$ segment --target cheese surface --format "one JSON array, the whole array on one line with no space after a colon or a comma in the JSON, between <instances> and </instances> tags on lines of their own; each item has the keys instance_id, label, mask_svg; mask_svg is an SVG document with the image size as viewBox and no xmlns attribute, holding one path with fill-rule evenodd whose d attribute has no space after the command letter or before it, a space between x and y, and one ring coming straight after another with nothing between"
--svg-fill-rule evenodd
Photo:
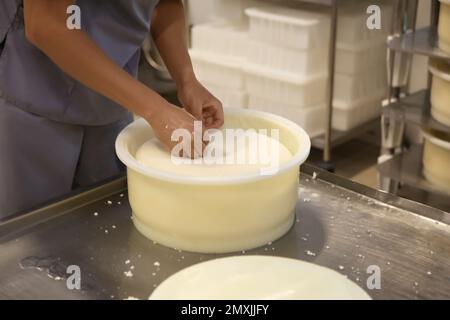
<instances>
[{"instance_id":1,"label":"cheese surface","mask_svg":"<svg viewBox=\"0 0 450 320\"><path fill-rule=\"evenodd\" d=\"M271 168L275 168L285 163L291 159L292 155L286 147L275 139L266 135L256 132L252 136L241 134L231 138L225 138L221 140L211 141L206 148L202 157L195 159L190 159L173 156L165 150L157 138L152 138L141 146L136 154L136 158L142 165L168 173L184 176L217 177L224 176L236 176L259 173L263 170Z\"/></svg>"}]
</instances>

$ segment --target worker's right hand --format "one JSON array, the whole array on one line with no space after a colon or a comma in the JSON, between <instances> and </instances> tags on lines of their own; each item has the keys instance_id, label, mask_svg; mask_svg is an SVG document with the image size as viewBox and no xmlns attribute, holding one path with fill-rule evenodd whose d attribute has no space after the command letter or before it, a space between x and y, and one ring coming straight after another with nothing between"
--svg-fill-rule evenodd
<instances>
[{"instance_id":1,"label":"worker's right hand","mask_svg":"<svg viewBox=\"0 0 450 320\"><path fill-rule=\"evenodd\" d=\"M203 156L203 151L206 145L202 140L204 129L202 124L201 126L202 130L199 135L202 139L201 143L194 143L194 121L199 121L184 109L168 103L150 118L146 119L151 126L156 136L168 152L172 152L175 146L182 142L177 140L172 141L172 133L177 129L185 129L191 134L190 152L181 152L176 156L195 158Z\"/></svg>"}]
</instances>

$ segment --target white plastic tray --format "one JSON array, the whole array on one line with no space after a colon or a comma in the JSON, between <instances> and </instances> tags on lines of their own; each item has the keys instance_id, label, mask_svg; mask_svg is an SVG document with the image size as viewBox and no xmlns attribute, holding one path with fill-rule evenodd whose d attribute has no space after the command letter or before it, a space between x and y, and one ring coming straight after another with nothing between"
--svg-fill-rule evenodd
<instances>
[{"instance_id":1,"label":"white plastic tray","mask_svg":"<svg viewBox=\"0 0 450 320\"><path fill-rule=\"evenodd\" d=\"M246 83L247 89L250 95L267 98L282 104L290 104L294 103L301 107L305 107L322 103L326 100L327 75L323 74L308 76L301 76L290 73L267 69L251 65L247 65L245 69L246 71Z\"/></svg>"},{"instance_id":2,"label":"white plastic tray","mask_svg":"<svg viewBox=\"0 0 450 320\"><path fill-rule=\"evenodd\" d=\"M322 48L318 48L306 50L295 49L288 47L283 47L258 40L250 39L247 44L246 55L247 53L246 63L262 66L266 68L289 72L299 75L323 74L327 73L328 59L328 50Z\"/></svg>"},{"instance_id":3,"label":"white plastic tray","mask_svg":"<svg viewBox=\"0 0 450 320\"><path fill-rule=\"evenodd\" d=\"M300 10L292 8L277 6L271 6L269 7L249 8L244 11L250 17L250 37L254 39L282 46L300 49L321 48L326 48L328 44L329 34L329 15L324 12Z\"/></svg>"},{"instance_id":4,"label":"white plastic tray","mask_svg":"<svg viewBox=\"0 0 450 320\"><path fill-rule=\"evenodd\" d=\"M335 100L344 101L350 103L363 99L365 99L387 93L388 86L387 81L387 70L382 66L375 66L374 68L368 69L364 72L352 75L335 73L335 77L334 92L333 96Z\"/></svg>"},{"instance_id":5,"label":"white plastic tray","mask_svg":"<svg viewBox=\"0 0 450 320\"><path fill-rule=\"evenodd\" d=\"M255 0L212 0L213 4L212 6L213 10L212 14L215 21L222 21L245 22L247 18L244 12L245 9L252 6L257 6L261 4L261 1ZM208 0L206 1L212 1Z\"/></svg>"},{"instance_id":6,"label":"white plastic tray","mask_svg":"<svg viewBox=\"0 0 450 320\"><path fill-rule=\"evenodd\" d=\"M341 44L353 45L361 42L372 41L377 41L384 38L385 39L390 32L392 20L393 10L392 0L381 0L359 1L351 1L343 2L344 5L339 7L337 42ZM381 29L369 29L367 25L367 20L369 16L366 9L371 5L378 5L381 10Z\"/></svg>"},{"instance_id":7,"label":"white plastic tray","mask_svg":"<svg viewBox=\"0 0 450 320\"><path fill-rule=\"evenodd\" d=\"M235 59L225 56L203 52L192 49L189 52L191 57L195 73L200 81L225 88L238 89L245 89L245 74L242 68L242 59Z\"/></svg>"},{"instance_id":8,"label":"white plastic tray","mask_svg":"<svg viewBox=\"0 0 450 320\"><path fill-rule=\"evenodd\" d=\"M336 72L342 74L355 74L365 72L369 69L375 67L381 68L387 65L387 50L386 39L382 38L376 41L368 41L349 45L347 44L337 43L336 48Z\"/></svg>"},{"instance_id":9,"label":"white plastic tray","mask_svg":"<svg viewBox=\"0 0 450 320\"><path fill-rule=\"evenodd\" d=\"M204 52L221 55L238 59L247 57L246 53L248 40L248 28L245 26L240 24L219 22L212 22L210 23L201 24L193 26L191 33L192 49Z\"/></svg>"},{"instance_id":10,"label":"white plastic tray","mask_svg":"<svg viewBox=\"0 0 450 320\"><path fill-rule=\"evenodd\" d=\"M273 100L261 97L261 96L249 94L248 108L264 111L276 114L295 122L303 128L311 138L317 136L324 132L325 124L325 103L313 106L305 107L293 104L283 104Z\"/></svg>"},{"instance_id":11,"label":"white plastic tray","mask_svg":"<svg viewBox=\"0 0 450 320\"><path fill-rule=\"evenodd\" d=\"M223 107L228 108L247 108L248 104L248 96L246 91L227 88L207 83L202 83L215 97L221 101Z\"/></svg>"},{"instance_id":12,"label":"white plastic tray","mask_svg":"<svg viewBox=\"0 0 450 320\"><path fill-rule=\"evenodd\" d=\"M333 110L332 127L337 130L346 131L358 126L368 121L377 117L381 114L382 102L385 96L383 95L378 95L380 96L353 102L355 103L350 104L345 102L339 101L334 101L333 106Z\"/></svg>"}]
</instances>

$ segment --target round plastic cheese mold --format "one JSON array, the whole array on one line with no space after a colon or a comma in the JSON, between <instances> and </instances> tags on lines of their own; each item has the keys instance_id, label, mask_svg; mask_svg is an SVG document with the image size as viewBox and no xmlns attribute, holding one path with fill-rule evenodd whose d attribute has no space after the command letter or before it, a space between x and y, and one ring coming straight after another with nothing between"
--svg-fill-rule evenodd
<instances>
[{"instance_id":1,"label":"round plastic cheese mold","mask_svg":"<svg viewBox=\"0 0 450 320\"><path fill-rule=\"evenodd\" d=\"M439 48L444 51L450 54L450 0L440 0L440 10L438 30L439 42Z\"/></svg>"},{"instance_id":2,"label":"round plastic cheese mold","mask_svg":"<svg viewBox=\"0 0 450 320\"><path fill-rule=\"evenodd\" d=\"M444 61L436 60L430 60L430 64L429 68L433 76L432 82L431 93L431 113L434 118L438 121L450 127L450 64L445 63Z\"/></svg>"},{"instance_id":3,"label":"round plastic cheese mold","mask_svg":"<svg viewBox=\"0 0 450 320\"><path fill-rule=\"evenodd\" d=\"M269 113L253 110L226 108L225 113L225 128L229 128L279 130L279 141L292 153L292 158L280 166L276 174L272 175L250 174L239 176L206 177L182 176L160 171L140 164L135 157L137 151L143 144L154 136L151 128L144 119L137 120L124 129L119 135L116 142L116 151L119 158L127 167L129 199L132 208L134 225L142 234L156 242L172 248L203 253L221 253L245 250L261 246L282 236L292 227L295 216L295 207L298 197L299 167L308 157L310 149L310 140L305 131L296 124L286 119Z\"/></svg>"},{"instance_id":4,"label":"round plastic cheese mold","mask_svg":"<svg viewBox=\"0 0 450 320\"><path fill-rule=\"evenodd\" d=\"M429 130L423 130L423 134L425 139L424 143L423 160L423 172L426 179L436 186L441 188L450 194L450 171L448 170L450 162L450 135L435 131Z\"/></svg>"},{"instance_id":5,"label":"round plastic cheese mold","mask_svg":"<svg viewBox=\"0 0 450 320\"><path fill-rule=\"evenodd\" d=\"M268 256L239 256L216 259L197 264L182 270L168 278L157 287L150 297L151 300L310 300L314 299L321 300L335 299L340 300L349 300L354 299L369 300L370 296L362 289L343 275L333 270L310 263L294 259Z\"/></svg>"}]
</instances>

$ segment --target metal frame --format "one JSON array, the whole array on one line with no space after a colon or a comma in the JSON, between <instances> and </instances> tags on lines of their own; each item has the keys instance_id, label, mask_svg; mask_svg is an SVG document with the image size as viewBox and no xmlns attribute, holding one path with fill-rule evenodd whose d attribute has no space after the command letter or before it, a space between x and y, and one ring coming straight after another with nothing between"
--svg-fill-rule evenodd
<instances>
[{"instance_id":1,"label":"metal frame","mask_svg":"<svg viewBox=\"0 0 450 320\"><path fill-rule=\"evenodd\" d=\"M333 111L334 86L336 55L336 49L338 22L338 0L298 0L301 1L318 3L328 5L330 8L331 23L330 21L330 36L329 51L328 72L329 76L328 80L327 103L325 118L325 131L323 135L313 138L312 143L313 147L323 150L323 155L322 162L318 164L321 168L334 173L335 168L335 164L332 160L332 148L340 145L358 136L362 133L379 128L379 120L370 120L352 129L345 131L333 130L332 125Z\"/></svg>"},{"instance_id":2,"label":"metal frame","mask_svg":"<svg viewBox=\"0 0 450 320\"><path fill-rule=\"evenodd\" d=\"M328 86L326 119L326 123L324 139L323 160L321 167L330 171L334 171L334 165L331 161L332 124L333 108L334 85L336 54L337 29L338 23L338 11L337 0L332 0L331 9L330 37L329 52L329 72L328 76L329 81Z\"/></svg>"},{"instance_id":3,"label":"metal frame","mask_svg":"<svg viewBox=\"0 0 450 320\"><path fill-rule=\"evenodd\" d=\"M417 189L433 198L440 195L448 195L444 190L440 190L426 181L422 175L421 156L422 146L412 146L408 148L408 143L404 138L405 124L409 123L450 133L450 128L434 120L430 115L430 100L431 74L428 70L428 78L427 89L410 95L405 88L395 88L393 82L394 69L396 60L391 58L390 65L391 71L389 81L390 94L389 99L389 105L384 108L382 116L382 148L378 167L380 188L386 192L399 193L401 185L405 185L412 189ZM450 55L437 48L437 29L439 9L439 0L432 0L430 23L430 27L416 30L415 25L417 14L417 0L400 0L405 5L412 3L414 8L412 25L391 37L388 42L390 57L397 55L410 56L416 54L450 61ZM402 13L395 18L401 18ZM411 165L401 165L407 162ZM414 166L414 171L409 167ZM408 78L411 72L408 71Z\"/></svg>"}]
</instances>

